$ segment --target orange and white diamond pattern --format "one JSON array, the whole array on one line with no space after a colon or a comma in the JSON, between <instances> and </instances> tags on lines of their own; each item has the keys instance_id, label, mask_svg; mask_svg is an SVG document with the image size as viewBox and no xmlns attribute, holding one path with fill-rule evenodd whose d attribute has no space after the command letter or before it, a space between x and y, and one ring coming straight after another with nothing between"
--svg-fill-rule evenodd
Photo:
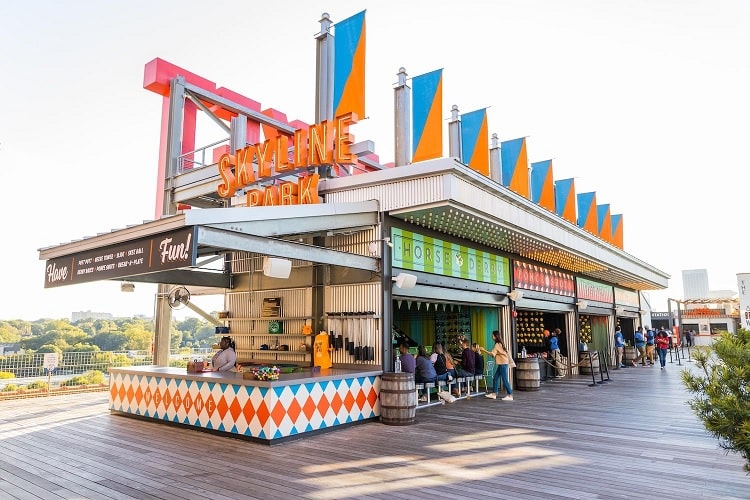
<instances>
[{"instance_id":1,"label":"orange and white diamond pattern","mask_svg":"<svg viewBox=\"0 0 750 500\"><path fill-rule=\"evenodd\" d=\"M113 372L110 378L110 410L266 440L272 440L380 416L379 394L380 376L354 376L350 378L265 387L209 381L189 380L160 375Z\"/></svg>"}]
</instances>

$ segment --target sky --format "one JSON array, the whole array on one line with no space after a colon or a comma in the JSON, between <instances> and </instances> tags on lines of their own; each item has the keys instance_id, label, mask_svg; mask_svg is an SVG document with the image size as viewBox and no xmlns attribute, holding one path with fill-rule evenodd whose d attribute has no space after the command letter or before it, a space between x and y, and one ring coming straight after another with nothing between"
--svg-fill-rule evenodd
<instances>
[{"instance_id":1,"label":"sky","mask_svg":"<svg viewBox=\"0 0 750 500\"><path fill-rule=\"evenodd\" d=\"M152 315L156 285L136 284L136 292L123 294L117 281L44 289L44 265L37 250L153 219L159 146L161 98L142 88L144 64L158 57L308 123L314 122L315 40L322 12L328 12L335 23L367 8L366 117L352 129L358 140L373 140L382 164L393 160L393 86L400 66L412 77L443 67L444 147L447 156L447 120L454 103L462 113L488 107L489 132L504 140L526 136L530 162L553 159L554 179L575 178L576 192L596 191L598 204L610 203L612 213L624 214L624 251L671 275L668 290L649 293L654 309L666 311L667 298L683 298L681 270L707 268L711 290L737 289L736 273L750 272L743 228L747 210L750 65L750 2L743 0L526 0L370 2L297 0L273 2L197 1L11 1L0 2L0 92L4 98L0 114L0 213L3 235L0 253L3 292L0 319L70 318L72 311L110 312L116 316ZM221 309L220 298L197 297L196 306L208 311Z\"/></svg>"}]
</instances>

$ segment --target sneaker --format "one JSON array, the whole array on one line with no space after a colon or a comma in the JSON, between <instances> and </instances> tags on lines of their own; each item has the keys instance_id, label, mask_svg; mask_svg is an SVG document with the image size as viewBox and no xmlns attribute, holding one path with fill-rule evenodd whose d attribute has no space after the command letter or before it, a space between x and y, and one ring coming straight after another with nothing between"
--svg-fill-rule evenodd
<instances>
[{"instance_id":1,"label":"sneaker","mask_svg":"<svg viewBox=\"0 0 750 500\"><path fill-rule=\"evenodd\" d=\"M633 361L632 364L633 367L637 367L637 365L635 361Z\"/></svg>"},{"instance_id":2,"label":"sneaker","mask_svg":"<svg viewBox=\"0 0 750 500\"><path fill-rule=\"evenodd\" d=\"M505 397L501 398L501 400L506 401L513 401L513 396L511 395L506 395Z\"/></svg>"},{"instance_id":3,"label":"sneaker","mask_svg":"<svg viewBox=\"0 0 750 500\"><path fill-rule=\"evenodd\" d=\"M485 394L485 397L492 399L496 399L497 397L498 396L494 393L487 393L489 394Z\"/></svg>"},{"instance_id":4,"label":"sneaker","mask_svg":"<svg viewBox=\"0 0 750 500\"><path fill-rule=\"evenodd\" d=\"M559 379L561 378L564 378L564 375L557 375L554 377Z\"/></svg>"},{"instance_id":5,"label":"sneaker","mask_svg":"<svg viewBox=\"0 0 750 500\"><path fill-rule=\"evenodd\" d=\"M420 396L419 400L417 401L422 402L427 402L427 396Z\"/></svg>"},{"instance_id":6,"label":"sneaker","mask_svg":"<svg viewBox=\"0 0 750 500\"><path fill-rule=\"evenodd\" d=\"M620 368L625 368L626 366L624 363L620 365Z\"/></svg>"}]
</instances>

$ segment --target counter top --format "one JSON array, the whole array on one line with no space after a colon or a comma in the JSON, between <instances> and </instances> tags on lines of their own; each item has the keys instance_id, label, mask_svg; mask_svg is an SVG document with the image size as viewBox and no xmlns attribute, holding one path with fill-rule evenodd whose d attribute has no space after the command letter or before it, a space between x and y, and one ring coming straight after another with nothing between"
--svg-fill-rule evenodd
<instances>
[{"instance_id":1,"label":"counter top","mask_svg":"<svg viewBox=\"0 0 750 500\"><path fill-rule=\"evenodd\" d=\"M208 381L230 384L263 387L276 387L332 380L350 379L358 377L375 376L380 376L384 371L369 367L358 370L352 369L332 368L313 373L311 368L304 368L299 372L284 374L280 374L279 379L274 381L263 381L243 378L243 374L239 372L219 372L215 371L195 373L187 373L185 368L169 367L162 367L151 365L145 366L109 368L109 373L124 373L128 374L162 376L185 380Z\"/></svg>"}]
</instances>

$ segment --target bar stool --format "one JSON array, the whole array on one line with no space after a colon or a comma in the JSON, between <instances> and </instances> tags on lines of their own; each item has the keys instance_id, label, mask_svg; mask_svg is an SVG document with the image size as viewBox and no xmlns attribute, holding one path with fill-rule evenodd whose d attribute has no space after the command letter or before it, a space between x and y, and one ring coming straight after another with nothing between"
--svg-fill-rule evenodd
<instances>
[{"instance_id":1,"label":"bar stool","mask_svg":"<svg viewBox=\"0 0 750 500\"><path fill-rule=\"evenodd\" d=\"M462 389L462 384L466 382L466 378L461 376L457 376L455 380L456 380L458 392L458 397L460 398L462 397L463 387Z\"/></svg>"},{"instance_id":2,"label":"bar stool","mask_svg":"<svg viewBox=\"0 0 750 500\"><path fill-rule=\"evenodd\" d=\"M476 394L480 394L480 387L479 389L480 381L485 377L481 374L478 374L474 376L475 384L475 392Z\"/></svg>"},{"instance_id":3,"label":"bar stool","mask_svg":"<svg viewBox=\"0 0 750 500\"><path fill-rule=\"evenodd\" d=\"M472 382L474 382L475 378L474 376L467 376L465 377L466 383L466 397L469 398L471 397L471 392Z\"/></svg>"}]
</instances>

